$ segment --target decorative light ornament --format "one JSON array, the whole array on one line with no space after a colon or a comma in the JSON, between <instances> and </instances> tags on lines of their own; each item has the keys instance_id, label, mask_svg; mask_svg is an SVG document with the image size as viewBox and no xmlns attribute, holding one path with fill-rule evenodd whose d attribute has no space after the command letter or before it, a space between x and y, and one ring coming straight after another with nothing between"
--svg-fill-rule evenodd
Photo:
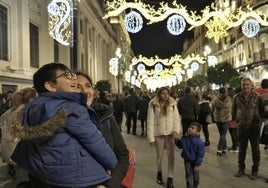
<instances>
[{"instance_id":1,"label":"decorative light ornament","mask_svg":"<svg viewBox=\"0 0 268 188\"><path fill-rule=\"evenodd\" d=\"M47 7L49 19L48 26L49 35L54 39L60 43L67 46L70 44L72 37L72 23L73 5L72 0L52 0L48 5Z\"/></svg>"},{"instance_id":2,"label":"decorative light ornament","mask_svg":"<svg viewBox=\"0 0 268 188\"><path fill-rule=\"evenodd\" d=\"M163 70L163 66L159 63L158 62L155 66L155 71L162 71Z\"/></svg>"},{"instance_id":3,"label":"decorative light ornament","mask_svg":"<svg viewBox=\"0 0 268 188\"><path fill-rule=\"evenodd\" d=\"M257 35L258 31L259 33L260 26L259 22L254 19L250 19L246 20L244 24L242 26L242 30L243 34L249 38L251 38Z\"/></svg>"},{"instance_id":4,"label":"decorative light ornament","mask_svg":"<svg viewBox=\"0 0 268 188\"><path fill-rule=\"evenodd\" d=\"M196 71L199 69L199 64L197 62L193 62L191 65L191 70Z\"/></svg>"},{"instance_id":5,"label":"decorative light ornament","mask_svg":"<svg viewBox=\"0 0 268 188\"><path fill-rule=\"evenodd\" d=\"M179 35L184 32L185 28L186 28L186 24L185 20L182 16L178 15L174 15L170 17L169 16L167 23L167 28L170 33L174 35Z\"/></svg>"},{"instance_id":6,"label":"decorative light ornament","mask_svg":"<svg viewBox=\"0 0 268 188\"><path fill-rule=\"evenodd\" d=\"M132 33L136 33L140 31L142 29L143 25L143 20L140 14L134 11L132 11L128 13L125 17L125 25L128 32Z\"/></svg>"},{"instance_id":7,"label":"decorative light ornament","mask_svg":"<svg viewBox=\"0 0 268 188\"><path fill-rule=\"evenodd\" d=\"M139 64L137 67L138 72L144 72L145 70L145 65L143 64Z\"/></svg>"}]
</instances>

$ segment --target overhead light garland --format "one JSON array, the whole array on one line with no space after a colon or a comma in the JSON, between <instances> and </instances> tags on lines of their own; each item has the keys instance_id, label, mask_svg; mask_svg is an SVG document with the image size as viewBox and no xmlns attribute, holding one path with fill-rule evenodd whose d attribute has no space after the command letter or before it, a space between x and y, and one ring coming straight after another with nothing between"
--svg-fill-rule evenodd
<instances>
[{"instance_id":1,"label":"overhead light garland","mask_svg":"<svg viewBox=\"0 0 268 188\"><path fill-rule=\"evenodd\" d=\"M141 55L137 56L139 57L134 57L132 60L131 66L137 65L138 63L142 62L146 65L149 66L153 66L158 63L160 63L166 66L168 66L172 65L176 62L188 67L192 62L197 62L201 64L203 64L206 62L204 57L203 57L198 54L191 54L186 57L187 58L182 58L182 56L177 54L167 59L162 59L157 56L148 58Z\"/></svg>"},{"instance_id":2,"label":"overhead light garland","mask_svg":"<svg viewBox=\"0 0 268 188\"><path fill-rule=\"evenodd\" d=\"M199 26L204 25L208 30L205 37L212 38L217 42L222 37L226 36L228 29L240 26L247 20L250 18L255 19L260 25L264 26L268 26L267 15L258 10L254 10L248 6L243 10L240 6L235 13L231 13L227 10L223 11L222 9L216 7L213 2L210 7L208 6L201 10L201 15L197 15L196 11L188 11L185 6L179 4L175 1L172 2L172 8L168 3L160 2L160 7L157 9L153 6L144 3L139 0L134 0L134 2L126 2L126 0L115 0L113 1L107 1L106 6L107 13L102 17L105 19L112 17L119 16L124 10L129 9L136 9L148 20L148 24L151 24L162 21L169 17L171 15L175 14L179 15L183 17L187 23L191 25L189 30ZM223 24L223 26L220 25Z\"/></svg>"},{"instance_id":3,"label":"overhead light garland","mask_svg":"<svg viewBox=\"0 0 268 188\"><path fill-rule=\"evenodd\" d=\"M52 0L47 7L48 12L49 16L48 28L50 36L61 44L68 46L70 44L72 37L72 23L73 5L72 0Z\"/></svg>"}]
</instances>

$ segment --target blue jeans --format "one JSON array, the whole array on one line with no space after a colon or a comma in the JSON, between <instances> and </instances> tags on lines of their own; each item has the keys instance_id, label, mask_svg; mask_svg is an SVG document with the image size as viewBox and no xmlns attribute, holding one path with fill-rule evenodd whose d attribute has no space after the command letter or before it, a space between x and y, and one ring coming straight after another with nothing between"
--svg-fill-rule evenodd
<instances>
[{"instance_id":1,"label":"blue jeans","mask_svg":"<svg viewBox=\"0 0 268 188\"><path fill-rule=\"evenodd\" d=\"M228 149L227 148L227 144L226 137L227 131L230 123L229 121L227 122L216 122L216 123L218 130L220 136L218 144L218 148L216 148L220 151Z\"/></svg>"},{"instance_id":2,"label":"blue jeans","mask_svg":"<svg viewBox=\"0 0 268 188\"><path fill-rule=\"evenodd\" d=\"M186 176L185 174L186 182L186 187L189 188L197 188L199 184L199 171L194 171L195 163L196 162L192 162L186 161L184 159L185 170Z\"/></svg>"}]
</instances>

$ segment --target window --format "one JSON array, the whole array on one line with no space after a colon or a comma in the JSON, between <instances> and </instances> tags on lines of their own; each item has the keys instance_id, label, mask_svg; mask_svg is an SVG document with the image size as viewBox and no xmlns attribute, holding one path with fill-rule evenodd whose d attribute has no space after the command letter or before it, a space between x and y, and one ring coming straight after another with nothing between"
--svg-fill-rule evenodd
<instances>
[{"instance_id":1,"label":"window","mask_svg":"<svg viewBox=\"0 0 268 188\"><path fill-rule=\"evenodd\" d=\"M30 24L30 63L31 67L38 68L39 66L39 28L35 25L31 23Z\"/></svg>"},{"instance_id":2,"label":"window","mask_svg":"<svg viewBox=\"0 0 268 188\"><path fill-rule=\"evenodd\" d=\"M0 59L3 60L8 60L8 27L7 8L2 5L0 5Z\"/></svg>"}]
</instances>

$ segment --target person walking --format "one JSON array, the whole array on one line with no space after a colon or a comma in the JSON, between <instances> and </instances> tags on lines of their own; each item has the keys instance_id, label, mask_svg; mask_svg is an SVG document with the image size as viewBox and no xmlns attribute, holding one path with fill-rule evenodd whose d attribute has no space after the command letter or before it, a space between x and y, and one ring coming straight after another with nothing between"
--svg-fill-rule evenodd
<instances>
[{"instance_id":1,"label":"person walking","mask_svg":"<svg viewBox=\"0 0 268 188\"><path fill-rule=\"evenodd\" d=\"M157 184L163 184L162 171L162 162L164 150L165 147L167 149L168 159L168 171L167 188L174 188L173 181L174 164L175 156L175 149L174 138L178 138L178 134L180 133L180 117L176 106L176 102L173 98L169 96L169 89L166 87L162 87L157 90L157 95L150 101L148 111L148 125L147 136L149 141L152 146L155 146L156 152L157 177Z\"/></svg>"},{"instance_id":2,"label":"person walking","mask_svg":"<svg viewBox=\"0 0 268 188\"><path fill-rule=\"evenodd\" d=\"M149 95L148 97L148 93L147 91L143 91L141 95L141 97L138 102L138 118L141 122L141 129L142 131L141 136L147 135L147 119L148 111L148 107L150 100Z\"/></svg>"},{"instance_id":3,"label":"person walking","mask_svg":"<svg viewBox=\"0 0 268 188\"><path fill-rule=\"evenodd\" d=\"M178 148L182 149L181 155L184 160L185 169L186 187L189 188L197 188L199 184L199 178L200 180L199 172L199 168L202 163L203 158L205 154L205 150L204 145L200 137L201 126L200 124L196 122L192 122L188 128L187 134L183 135L181 139L175 139L175 144Z\"/></svg>"},{"instance_id":4,"label":"person walking","mask_svg":"<svg viewBox=\"0 0 268 188\"><path fill-rule=\"evenodd\" d=\"M10 120L14 115L12 114L16 113L14 111L22 105L24 105L28 103L32 98L36 97L37 93L34 88L25 88L13 93L11 97L11 103L13 104L11 108L9 108L6 112L1 115L0 120L0 124L2 132L1 148L1 152L3 160L8 163L8 173L11 177L15 176L16 171L15 170L15 166L16 164L10 158L11 155L19 140L20 139L16 138L13 129L15 125L12 124Z\"/></svg>"},{"instance_id":5,"label":"person walking","mask_svg":"<svg viewBox=\"0 0 268 188\"><path fill-rule=\"evenodd\" d=\"M123 115L124 111L124 104L122 98L118 95L120 94L114 94L114 101L113 99L112 104L114 112L114 116L116 120L117 124L118 125L121 132L122 132Z\"/></svg>"},{"instance_id":6,"label":"person walking","mask_svg":"<svg viewBox=\"0 0 268 188\"><path fill-rule=\"evenodd\" d=\"M245 170L246 166L245 161L247 148L248 146L248 141L250 142L252 154L253 166L252 164L250 179L254 180L258 177L258 173L260 162L260 151L259 147L260 135L260 129L261 119L260 115L261 105L261 97L256 93L252 91L253 85L251 79L247 78L242 78L241 83L242 91L234 96L233 103L232 112L232 116L233 120L236 120L238 128L238 140L239 144L238 163L238 170L234 177L240 177L245 174Z\"/></svg>"},{"instance_id":7,"label":"person walking","mask_svg":"<svg viewBox=\"0 0 268 188\"><path fill-rule=\"evenodd\" d=\"M262 104L261 113L262 122L263 126L267 126L268 122L268 79L263 79L261 82L261 87L253 91L257 93L261 96L262 100ZM268 149L268 145L265 145L264 148L265 150Z\"/></svg>"},{"instance_id":8,"label":"person walking","mask_svg":"<svg viewBox=\"0 0 268 188\"><path fill-rule=\"evenodd\" d=\"M194 96L192 94L191 88L186 86L184 94L179 100L177 104L177 106L179 113L181 116L182 131L183 135L186 133L191 122L192 122L198 119L199 110L199 106L198 102Z\"/></svg>"},{"instance_id":9,"label":"person walking","mask_svg":"<svg viewBox=\"0 0 268 188\"><path fill-rule=\"evenodd\" d=\"M136 129L137 119L138 103L139 99L135 92L133 88L132 87L129 91L129 95L127 95L124 99L124 108L126 113L126 117L127 133L130 134L131 126L131 121L133 122L132 131L133 135L136 135Z\"/></svg>"},{"instance_id":10,"label":"person walking","mask_svg":"<svg viewBox=\"0 0 268 188\"><path fill-rule=\"evenodd\" d=\"M208 98L207 94L203 94L200 101L199 105L200 113L199 111L198 122L201 124L205 139L204 146L208 146L210 145L209 132L208 127L208 123L212 123L211 122L207 122L207 117L210 116L211 118L211 114L210 101L209 102Z\"/></svg>"},{"instance_id":11,"label":"person walking","mask_svg":"<svg viewBox=\"0 0 268 188\"><path fill-rule=\"evenodd\" d=\"M62 109L67 109L67 114L64 127L55 132L52 136L38 139L37 141L25 141L21 140L16 147L11 157L12 160L22 167L28 172L30 183L32 188L41 187L47 187L51 188L62 187L75 187L80 188L85 187L94 188L112 178L107 172L115 167L118 162L114 153L103 137L101 133L97 128L99 125L97 115L91 108L86 106L87 98L85 94L78 93L77 86L77 78L75 73L71 72L69 68L63 64L59 63L50 63L42 66L33 76L34 87L38 93L38 96L31 100L26 106L22 118L22 125L31 127L39 124L49 119Z\"/></svg>"},{"instance_id":12,"label":"person walking","mask_svg":"<svg viewBox=\"0 0 268 188\"><path fill-rule=\"evenodd\" d=\"M217 156L222 156L222 154L225 154L227 150L227 145L226 136L227 132L230 122L232 119L232 99L228 96L225 88L223 87L219 89L219 92L215 99L212 102L212 108L213 118L216 123L220 137L219 138L217 149Z\"/></svg>"},{"instance_id":13,"label":"person walking","mask_svg":"<svg viewBox=\"0 0 268 188\"><path fill-rule=\"evenodd\" d=\"M80 92L87 94L88 98L87 99L87 105L93 108L97 114L100 121L100 125L99 129L105 139L109 145L113 150L117 158L118 162L115 168L111 169L111 174L112 178L103 184L106 187L117 188L121 188L121 182L125 176L129 165L128 149L122 136L119 128L115 120L113 113L113 109L111 106L100 103L93 99L94 94L94 90L92 86L93 84L92 79L88 75L81 72L76 72L77 75L78 85Z\"/></svg>"}]
</instances>

